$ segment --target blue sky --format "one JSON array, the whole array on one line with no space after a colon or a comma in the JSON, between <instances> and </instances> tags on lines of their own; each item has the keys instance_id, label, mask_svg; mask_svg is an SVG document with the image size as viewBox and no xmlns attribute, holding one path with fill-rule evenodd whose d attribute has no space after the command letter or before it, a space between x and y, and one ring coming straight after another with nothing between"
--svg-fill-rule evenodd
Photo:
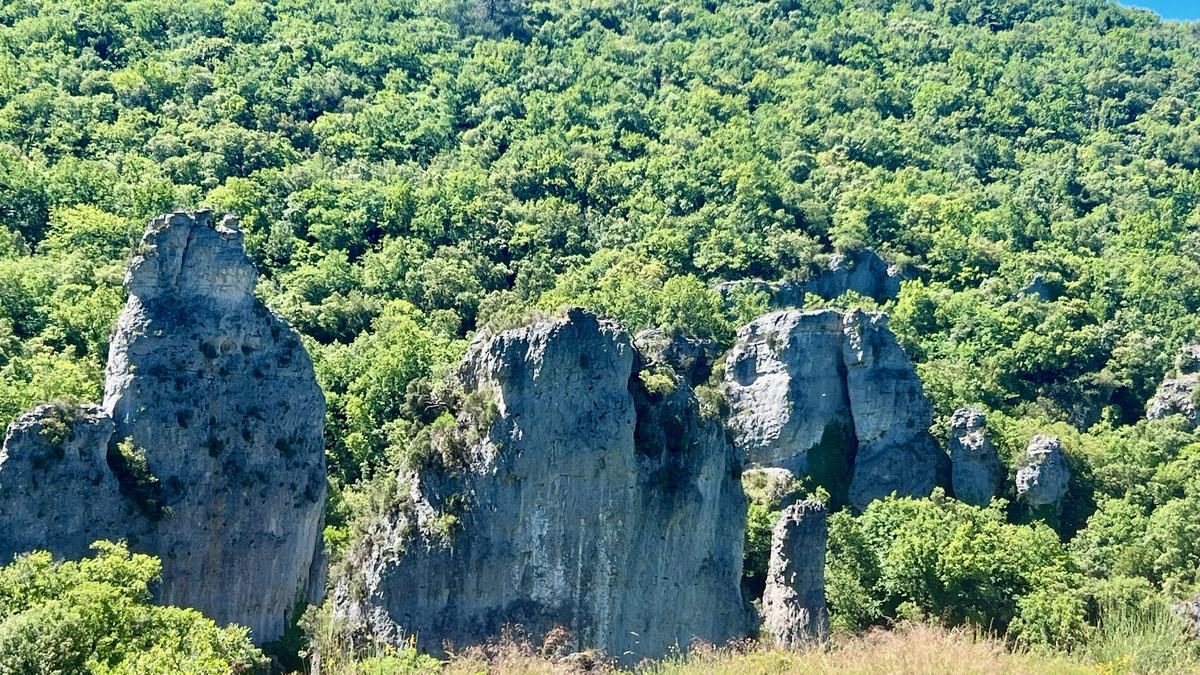
<instances>
[{"instance_id":1,"label":"blue sky","mask_svg":"<svg viewBox=\"0 0 1200 675\"><path fill-rule=\"evenodd\" d=\"M1200 0L1119 0L1124 5L1151 9L1167 19L1200 19Z\"/></svg>"}]
</instances>

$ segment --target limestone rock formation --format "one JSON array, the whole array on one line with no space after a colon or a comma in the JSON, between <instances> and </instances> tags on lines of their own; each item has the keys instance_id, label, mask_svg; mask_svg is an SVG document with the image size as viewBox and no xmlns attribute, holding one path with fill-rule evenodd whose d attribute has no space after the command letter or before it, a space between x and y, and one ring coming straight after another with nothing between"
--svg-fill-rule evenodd
<instances>
[{"instance_id":1,"label":"limestone rock formation","mask_svg":"<svg viewBox=\"0 0 1200 675\"><path fill-rule=\"evenodd\" d=\"M56 427L43 406L10 427L0 468L0 490L13 495L0 514L0 554L6 557L31 548L46 548L60 556L77 557L95 537L126 538L133 549L157 555L164 565L159 601L196 608L220 622L248 625L259 643L278 638L296 601L316 597L323 584L322 532L325 483L323 444L324 400L300 337L253 296L256 272L243 250L241 233L232 217L214 223L209 212L169 214L151 221L125 279L129 297L111 341L103 407L85 406ZM57 445L45 433L48 423L63 440Z\"/></svg>"},{"instance_id":2,"label":"limestone rock formation","mask_svg":"<svg viewBox=\"0 0 1200 675\"><path fill-rule=\"evenodd\" d=\"M470 347L461 371L466 400L486 400L473 408L493 411L482 416L459 412L458 431L464 443L448 466L443 457L399 477L396 504L375 519L367 536L349 553L349 562L335 580L335 605L339 614L368 634L398 641L411 634L422 649L440 652L445 641L460 648L496 636L505 624L520 624L534 637L561 626L570 632L573 649L597 648L628 663L661 654L696 637L719 643L752 630L751 614L739 591L746 504L739 480L741 465L718 420L706 419L686 383L664 396L642 391L634 368L638 358L627 332L582 310L569 310L565 316L477 341Z\"/></svg>"},{"instance_id":3,"label":"limestone rock formation","mask_svg":"<svg viewBox=\"0 0 1200 675\"><path fill-rule=\"evenodd\" d=\"M945 461L928 434L933 414L912 364L886 326L886 316L855 311L779 311L759 318L739 330L737 341L726 358L725 389L732 410L729 424L740 447L752 463L786 468L799 475L808 474L832 491L835 502L844 500L857 509L894 491L901 495L928 496Z\"/></svg>"},{"instance_id":4,"label":"limestone rock formation","mask_svg":"<svg viewBox=\"0 0 1200 675\"><path fill-rule=\"evenodd\" d=\"M639 332L634 338L634 344L643 361L643 367L652 368L659 366L669 367L682 377L691 385L698 385L709 379L714 362L720 357L720 347L715 340L694 338L682 335L671 335L659 328L650 328Z\"/></svg>"},{"instance_id":5,"label":"limestone rock formation","mask_svg":"<svg viewBox=\"0 0 1200 675\"><path fill-rule=\"evenodd\" d=\"M813 294L826 299L834 299L850 291L881 302L898 298L902 276L899 267L887 263L873 250L863 249L855 252L835 254L829 258L827 266L805 281L786 281L770 282L757 279L723 282L717 286L717 291L729 302L738 292L759 291L767 293L771 308L803 307L806 294Z\"/></svg>"},{"instance_id":6,"label":"limestone rock formation","mask_svg":"<svg viewBox=\"0 0 1200 675\"><path fill-rule=\"evenodd\" d=\"M827 533L826 510L820 502L809 500L794 504L784 509L773 531L766 585L762 602L764 627L779 646L790 649L802 648L825 639L829 632L828 613L826 609L824 575Z\"/></svg>"},{"instance_id":7,"label":"limestone rock formation","mask_svg":"<svg viewBox=\"0 0 1200 675\"><path fill-rule=\"evenodd\" d=\"M1182 619L1190 633L1193 637L1200 638L1200 594L1195 594L1172 603L1170 610L1177 616Z\"/></svg>"},{"instance_id":8,"label":"limestone rock formation","mask_svg":"<svg viewBox=\"0 0 1200 675\"><path fill-rule=\"evenodd\" d=\"M1059 510L1069 487L1070 472L1058 437L1038 434L1033 437L1020 464L1016 476L1016 490L1018 499L1035 510L1052 509L1055 513Z\"/></svg>"},{"instance_id":9,"label":"limestone rock formation","mask_svg":"<svg viewBox=\"0 0 1200 675\"><path fill-rule=\"evenodd\" d=\"M80 558L87 554L91 541L124 537L123 521L138 516L134 503L122 497L117 479L108 465L107 452L115 428L110 416L97 405L74 406L43 404L17 418L9 427L0 457L0 564L9 562L14 554L53 544L55 553L66 558Z\"/></svg>"},{"instance_id":10,"label":"limestone rock formation","mask_svg":"<svg viewBox=\"0 0 1200 675\"><path fill-rule=\"evenodd\" d=\"M950 420L950 443L951 483L955 497L961 501L979 506L986 506L995 495L1004 478L1005 472L994 447L986 432L986 417L983 411L977 408L965 408L955 411Z\"/></svg>"},{"instance_id":11,"label":"limestone rock formation","mask_svg":"<svg viewBox=\"0 0 1200 675\"><path fill-rule=\"evenodd\" d=\"M1200 342L1185 346L1177 358L1174 373L1163 380L1154 396L1147 405L1147 418L1152 419L1159 419L1178 414L1182 416L1191 430L1200 426Z\"/></svg>"}]
</instances>

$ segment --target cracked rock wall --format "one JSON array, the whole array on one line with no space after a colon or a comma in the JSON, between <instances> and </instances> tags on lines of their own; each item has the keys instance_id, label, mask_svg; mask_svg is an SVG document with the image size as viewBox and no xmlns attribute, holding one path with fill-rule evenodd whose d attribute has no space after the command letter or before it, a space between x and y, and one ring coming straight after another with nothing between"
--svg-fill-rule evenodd
<instances>
[{"instance_id":1,"label":"cracked rock wall","mask_svg":"<svg viewBox=\"0 0 1200 675\"><path fill-rule=\"evenodd\" d=\"M111 339L103 405L64 411L43 405L11 426L0 460L0 553L5 559L33 548L45 548L62 557L79 557L94 538L126 538L133 549L157 555L164 566L158 601L197 609L221 623L236 622L250 627L257 643L277 640L295 603L317 598L323 585L322 525L326 482L323 443L324 398L298 335L253 296L257 273L244 252L241 233L232 217L215 222L209 212L162 215L151 222L124 281L130 295Z\"/></svg>"},{"instance_id":2,"label":"cracked rock wall","mask_svg":"<svg viewBox=\"0 0 1200 675\"><path fill-rule=\"evenodd\" d=\"M726 360L724 388L731 407L729 424L738 445L752 463L786 468L798 475L811 474L832 491L835 500L861 510L873 500L894 493L926 497L948 468L944 454L938 450L929 433L933 413L913 366L886 325L886 316L855 310L777 311L758 318L739 330L737 340Z\"/></svg>"},{"instance_id":3,"label":"cracked rock wall","mask_svg":"<svg viewBox=\"0 0 1200 675\"><path fill-rule=\"evenodd\" d=\"M739 591L747 503L739 481L741 465L718 420L706 416L685 381L668 393L651 394L637 384L638 355L626 331L583 310L571 310L564 316L473 343L463 366L463 382L469 394L487 396L496 409L457 470L426 468L398 478L400 504L375 520L367 537L351 552L345 576L336 580L337 611L368 633L397 641L414 634L420 648L440 652L445 640L461 648L499 634L505 624L520 624L537 639L558 625L570 631L573 649L596 648L627 663L663 654L696 638L720 643L753 630L752 613ZM438 515L459 504L457 525L436 535ZM460 427L478 423L459 416Z\"/></svg>"}]
</instances>

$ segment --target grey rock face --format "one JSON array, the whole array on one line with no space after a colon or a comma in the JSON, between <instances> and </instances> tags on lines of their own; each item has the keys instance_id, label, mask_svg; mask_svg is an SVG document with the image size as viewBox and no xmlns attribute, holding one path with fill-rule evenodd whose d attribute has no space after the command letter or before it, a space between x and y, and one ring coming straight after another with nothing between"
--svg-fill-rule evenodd
<instances>
[{"instance_id":1,"label":"grey rock face","mask_svg":"<svg viewBox=\"0 0 1200 675\"><path fill-rule=\"evenodd\" d=\"M1069 487L1070 472L1058 438L1053 436L1037 435L1030 442L1016 475L1017 498L1024 503L1036 509L1052 508L1058 511Z\"/></svg>"},{"instance_id":2,"label":"grey rock face","mask_svg":"<svg viewBox=\"0 0 1200 675\"><path fill-rule=\"evenodd\" d=\"M134 549L157 555L164 565L159 601L196 608L218 621L248 625L259 643L278 638L296 601L317 597L323 583L322 531L325 484L323 445L324 400L299 336L252 295L257 273L243 251L241 234L231 218L213 224L209 212L171 214L152 221L125 278L129 296L111 341L103 408L87 407L71 428L64 451L73 464L40 471L69 472L49 490L25 491L21 511L0 525L0 531L25 534L0 537L0 553L46 548L61 556L76 556L97 535L126 538ZM37 516L66 495L96 495L77 502L81 512L47 522ZM6 441L7 454L31 456L31 431L17 422ZM6 462L0 468L0 486L10 491L24 478Z\"/></svg>"},{"instance_id":3,"label":"grey rock face","mask_svg":"<svg viewBox=\"0 0 1200 675\"><path fill-rule=\"evenodd\" d=\"M819 501L802 501L787 507L782 513L773 531L766 586L763 598L763 616L764 628L780 646L790 649L802 648L825 639L830 632L825 597L824 571L827 534L826 510Z\"/></svg>"},{"instance_id":4,"label":"grey rock face","mask_svg":"<svg viewBox=\"0 0 1200 675\"><path fill-rule=\"evenodd\" d=\"M1191 597L1180 600L1172 604L1171 611L1182 619L1193 636L1200 637L1200 595L1192 595Z\"/></svg>"},{"instance_id":5,"label":"grey rock face","mask_svg":"<svg viewBox=\"0 0 1200 675\"><path fill-rule=\"evenodd\" d=\"M894 491L902 495L924 496L933 489L943 457L927 432L933 415L913 366L886 326L886 316L855 311L779 311L759 318L739 330L738 339L727 357L724 386L732 410L729 423L738 444L752 463L786 468L797 474L811 474L825 485L848 482L846 500L857 509Z\"/></svg>"},{"instance_id":6,"label":"grey rock face","mask_svg":"<svg viewBox=\"0 0 1200 675\"><path fill-rule=\"evenodd\" d=\"M121 496L117 479L109 468L106 457L115 426L106 412L97 405L71 406L43 404L17 418L9 427L0 456L0 564L7 563L18 553L53 545L56 554L69 558L80 558L87 554L90 543L99 539L114 539L125 535L123 523L128 517L138 515L132 503Z\"/></svg>"},{"instance_id":7,"label":"grey rock face","mask_svg":"<svg viewBox=\"0 0 1200 675\"><path fill-rule=\"evenodd\" d=\"M564 319L546 321L473 343L465 360L462 378L468 397L484 397L494 405L494 417L482 420L460 413L459 426L477 439L464 450L460 468L428 466L400 478L401 496L394 507L377 518L370 534L351 551L344 577L336 579L336 610L371 635L397 640L413 634L421 648L440 652L445 640L461 648L496 635L505 624L521 624L534 636L561 625L571 633L574 649L597 648L628 663L698 638L719 642L751 631L751 614L739 591L746 503L738 478L741 466L718 421L705 419L686 384L659 398L639 389L635 375L636 355L627 332L582 310L571 310ZM458 520L449 531L443 526L457 503Z\"/></svg>"},{"instance_id":8,"label":"grey rock face","mask_svg":"<svg viewBox=\"0 0 1200 675\"><path fill-rule=\"evenodd\" d=\"M826 299L834 299L850 291L881 302L898 297L903 278L898 267L890 265L871 249L864 249L846 254L840 253L831 256L826 267L806 281L790 281L770 282L756 279L725 282L717 286L717 291L726 299L743 290L761 291L767 293L772 308L800 307L804 305L805 296L810 293Z\"/></svg>"},{"instance_id":9,"label":"grey rock face","mask_svg":"<svg viewBox=\"0 0 1200 675\"><path fill-rule=\"evenodd\" d=\"M651 328L639 332L634 338L634 343L643 361L643 367L652 368L658 366L666 366L671 368L693 386L705 382L711 375L713 363L720 357L720 347L716 341L694 338L681 335L671 335L659 328Z\"/></svg>"},{"instance_id":10,"label":"grey rock face","mask_svg":"<svg viewBox=\"0 0 1200 675\"><path fill-rule=\"evenodd\" d=\"M1186 421L1188 428L1194 429L1200 426L1200 343L1184 346L1177 358L1174 374L1165 378L1147 405L1147 419L1159 419L1174 415L1181 415Z\"/></svg>"},{"instance_id":11,"label":"grey rock face","mask_svg":"<svg viewBox=\"0 0 1200 675\"><path fill-rule=\"evenodd\" d=\"M950 424L950 453L952 486L955 497L961 501L980 506L986 506L995 495L1006 473L997 456L995 448L987 435L985 414L977 408L963 408L954 412Z\"/></svg>"}]
</instances>

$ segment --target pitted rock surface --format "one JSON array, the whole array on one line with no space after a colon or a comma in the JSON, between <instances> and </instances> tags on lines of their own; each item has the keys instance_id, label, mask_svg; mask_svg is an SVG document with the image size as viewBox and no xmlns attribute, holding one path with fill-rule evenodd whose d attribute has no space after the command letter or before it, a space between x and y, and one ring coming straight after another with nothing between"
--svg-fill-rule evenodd
<instances>
[{"instance_id":1,"label":"pitted rock surface","mask_svg":"<svg viewBox=\"0 0 1200 675\"><path fill-rule=\"evenodd\" d=\"M53 545L55 554L69 558L80 558L88 554L91 542L100 539L115 539L128 535L124 523L139 516L133 504L121 496L117 479L108 465L106 457L114 426L110 417L100 406L43 404L20 416L10 425L0 453L0 563L8 563L16 554Z\"/></svg>"},{"instance_id":2,"label":"pitted rock surface","mask_svg":"<svg viewBox=\"0 0 1200 675\"><path fill-rule=\"evenodd\" d=\"M783 510L773 530L766 585L762 603L764 628L779 646L789 649L800 649L825 639L830 632L825 597L824 575L827 532L827 513L824 505L817 501L808 500L796 503Z\"/></svg>"},{"instance_id":3,"label":"pitted rock surface","mask_svg":"<svg viewBox=\"0 0 1200 675\"><path fill-rule=\"evenodd\" d=\"M1037 435L1032 438L1016 474L1017 499L1035 509L1061 509L1062 501L1068 491L1070 476L1070 472L1059 440L1056 436Z\"/></svg>"},{"instance_id":4,"label":"pitted rock surface","mask_svg":"<svg viewBox=\"0 0 1200 675\"><path fill-rule=\"evenodd\" d=\"M658 655L698 638L719 643L752 631L751 611L739 592L747 501L739 483L740 463L719 422L705 418L686 383L660 398L640 389L635 371L636 355L629 334L614 324L577 309L563 317L475 341L464 360L462 380L469 396L485 396L495 407L455 470L431 464L399 477L398 504L376 518L367 537L353 549L342 577L335 579L336 611L368 634L397 641L414 634L419 647L439 653L446 641L461 648L496 636L506 624L519 624L536 637L559 625L569 630L574 649L596 648L627 663ZM457 503L458 522L448 531L436 527ZM459 426L465 430L481 423L460 413Z\"/></svg>"},{"instance_id":5,"label":"pitted rock surface","mask_svg":"<svg viewBox=\"0 0 1200 675\"><path fill-rule=\"evenodd\" d=\"M950 425L950 446L951 478L954 496L961 501L979 506L987 506L997 492L1005 476L1004 468L999 460L994 446L987 434L985 413L977 408L961 408L952 415Z\"/></svg>"},{"instance_id":6,"label":"pitted rock surface","mask_svg":"<svg viewBox=\"0 0 1200 675\"><path fill-rule=\"evenodd\" d=\"M46 548L60 556L76 557L97 536L128 539L132 548L159 556L164 569L157 599L163 603L196 608L220 622L248 625L258 643L278 639L297 600L316 598L323 584L322 534L325 482L323 443L324 399L299 336L252 295L257 275L243 248L241 233L232 217L213 223L210 212L168 214L151 221L125 279L129 299L119 318L110 346L103 410L92 407L71 427L70 438L80 438L79 456L88 458L89 479L81 477L22 495L23 511L2 524L0 539L0 553ZM35 515L64 497L98 493L95 499L78 507L82 512L47 523ZM7 454L28 454L30 435L17 420L5 444ZM142 456L150 475L131 476L121 449ZM0 465L0 487L10 491L23 475ZM113 495L112 485L122 484L120 499Z\"/></svg>"},{"instance_id":7,"label":"pitted rock surface","mask_svg":"<svg viewBox=\"0 0 1200 675\"><path fill-rule=\"evenodd\" d=\"M1164 379L1147 405L1147 419L1159 419L1174 415L1182 415L1189 429L1200 427L1200 343L1185 345L1177 358L1174 372Z\"/></svg>"},{"instance_id":8,"label":"pitted rock surface","mask_svg":"<svg viewBox=\"0 0 1200 675\"><path fill-rule=\"evenodd\" d=\"M739 447L754 464L785 467L798 475L809 474L823 484L848 483L845 498L856 510L895 491L899 495L926 496L932 490L945 461L928 432L933 414L912 364L886 325L886 316L855 311L844 313L834 310L792 311L770 313L744 326L726 360L724 387L731 407L730 425Z\"/></svg>"}]
</instances>

